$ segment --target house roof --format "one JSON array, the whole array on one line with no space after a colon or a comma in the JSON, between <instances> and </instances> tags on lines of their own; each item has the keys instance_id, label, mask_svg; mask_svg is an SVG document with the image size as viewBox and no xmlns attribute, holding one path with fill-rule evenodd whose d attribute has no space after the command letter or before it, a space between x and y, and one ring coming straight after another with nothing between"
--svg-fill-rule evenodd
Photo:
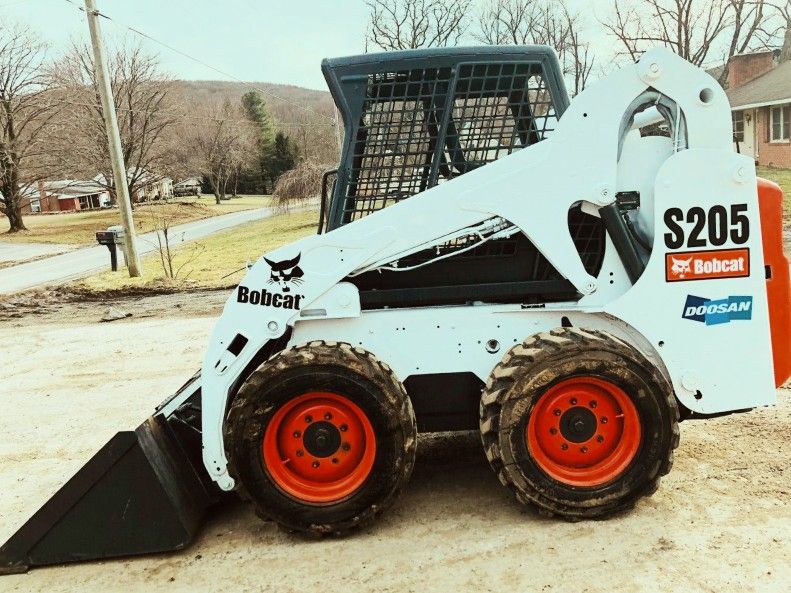
<instances>
[{"instance_id":1,"label":"house roof","mask_svg":"<svg viewBox=\"0 0 791 593\"><path fill-rule=\"evenodd\" d=\"M719 81L719 80L724 70L725 66L726 65L722 64L705 69L706 73L713 77L714 79Z\"/></svg>"},{"instance_id":2,"label":"house roof","mask_svg":"<svg viewBox=\"0 0 791 593\"><path fill-rule=\"evenodd\" d=\"M93 181L69 180L60 180L56 181L50 181L44 182L44 189L46 193L57 195L59 199L67 199L89 195L99 194L106 191L103 186Z\"/></svg>"},{"instance_id":3,"label":"house roof","mask_svg":"<svg viewBox=\"0 0 791 593\"><path fill-rule=\"evenodd\" d=\"M758 77L738 87L726 90L732 109L741 109L791 102L791 61L786 61Z\"/></svg>"},{"instance_id":4,"label":"house roof","mask_svg":"<svg viewBox=\"0 0 791 593\"><path fill-rule=\"evenodd\" d=\"M190 177L173 184L176 186L183 186L198 185L202 185L201 179L197 177Z\"/></svg>"},{"instance_id":5,"label":"house roof","mask_svg":"<svg viewBox=\"0 0 791 593\"><path fill-rule=\"evenodd\" d=\"M153 174L149 171L141 168L129 168L127 171L127 180L130 181L133 177L138 176L138 183L145 185L152 183L157 183L164 180L170 180L170 178L166 176L161 176ZM98 173L93 179L103 185L108 185L107 181L103 173Z\"/></svg>"}]
</instances>

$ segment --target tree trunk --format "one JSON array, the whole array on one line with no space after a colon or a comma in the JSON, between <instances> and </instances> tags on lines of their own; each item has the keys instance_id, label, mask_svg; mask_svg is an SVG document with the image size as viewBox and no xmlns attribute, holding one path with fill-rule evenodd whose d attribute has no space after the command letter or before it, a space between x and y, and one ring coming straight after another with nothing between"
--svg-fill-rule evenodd
<instances>
[{"instance_id":1,"label":"tree trunk","mask_svg":"<svg viewBox=\"0 0 791 593\"><path fill-rule=\"evenodd\" d=\"M218 205L221 203L220 186L220 179L219 175L212 174L208 176L209 184L210 185L214 195L216 204Z\"/></svg>"},{"instance_id":2,"label":"tree trunk","mask_svg":"<svg viewBox=\"0 0 791 593\"><path fill-rule=\"evenodd\" d=\"M21 208L21 204L18 197L12 197L6 204L6 215L9 221L9 233L15 233L23 230L27 230L22 219Z\"/></svg>"},{"instance_id":3,"label":"tree trunk","mask_svg":"<svg viewBox=\"0 0 791 593\"><path fill-rule=\"evenodd\" d=\"M220 197L221 201L226 199L226 193L228 178L224 177L221 182L220 185Z\"/></svg>"},{"instance_id":4,"label":"tree trunk","mask_svg":"<svg viewBox=\"0 0 791 593\"><path fill-rule=\"evenodd\" d=\"M784 41L782 46L781 53L779 59L780 62L791 60L791 21L786 28L784 37Z\"/></svg>"}]
</instances>

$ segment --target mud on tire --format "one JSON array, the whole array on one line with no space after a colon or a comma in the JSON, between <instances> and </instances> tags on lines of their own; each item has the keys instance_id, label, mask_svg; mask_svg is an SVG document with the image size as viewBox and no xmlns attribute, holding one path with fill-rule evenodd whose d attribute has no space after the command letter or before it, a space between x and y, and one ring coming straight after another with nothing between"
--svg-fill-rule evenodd
<instances>
[{"instance_id":1,"label":"mud on tire","mask_svg":"<svg viewBox=\"0 0 791 593\"><path fill-rule=\"evenodd\" d=\"M388 366L363 349L345 343L316 341L282 351L264 363L248 377L232 401L225 421L224 434L230 474L238 484L242 497L250 500L259 516L271 519L287 530L317 534L338 534L368 523L392 504L410 477L414 463L416 444L416 423L412 406L403 386ZM346 467L357 474L357 482L343 479L327 483L341 485L330 491L318 476L322 472L344 472ZM325 417L312 418L306 410L316 410ZM277 461L291 469L285 472L277 467ZM366 451L349 461L361 446ZM295 466L303 473L289 475ZM290 460L295 452L300 458Z\"/></svg>"},{"instance_id":2,"label":"mud on tire","mask_svg":"<svg viewBox=\"0 0 791 593\"><path fill-rule=\"evenodd\" d=\"M639 498L650 495L656 490L661 476L667 474L672 466L673 452L679 443L678 411L672 388L661 372L631 345L605 332L575 328L558 328L549 332L536 334L510 350L493 370L483 393L480 406L481 437L487 458L501 482L513 491L519 501L536 507L544 515L558 515L571 520L603 517L632 507ZM639 438L616 472L612 464L601 473L590 472L588 483L576 476L588 477L588 472L572 467L590 452L579 453L588 442L593 453L597 444L606 445L596 398L590 397L578 403L573 391L575 382L591 382L593 392L601 386L610 386L625 408L629 408L640 426L632 427ZM562 461L566 451L576 454L566 474L558 475L552 462L536 443L536 430L551 454ZM552 398L570 382L572 387L561 396L574 403L561 410L559 405L546 409L541 397ZM576 415L577 425L583 433L590 418L590 431L576 439L566 420L567 413ZM530 424L531 414L548 414L554 418L534 418ZM610 411L618 410L618 402L614 397ZM564 452L553 450L554 446L563 447ZM613 433L613 441L620 436Z\"/></svg>"}]
</instances>

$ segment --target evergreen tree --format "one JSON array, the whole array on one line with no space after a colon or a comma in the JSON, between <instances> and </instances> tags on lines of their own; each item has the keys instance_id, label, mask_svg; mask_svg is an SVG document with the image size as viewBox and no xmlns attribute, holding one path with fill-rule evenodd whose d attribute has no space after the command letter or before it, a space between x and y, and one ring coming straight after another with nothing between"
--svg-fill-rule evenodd
<instances>
[{"instance_id":1,"label":"evergreen tree","mask_svg":"<svg viewBox=\"0 0 791 593\"><path fill-rule=\"evenodd\" d=\"M273 185L274 181L269 174L269 162L271 161L275 145L275 134L273 124L268 112L265 101L260 92L253 90L244 94L242 98L242 104L245 114L256 126L256 143L257 155L255 161L257 165L256 170L252 176L255 177L254 184L260 193L267 193L267 187Z\"/></svg>"},{"instance_id":2,"label":"evergreen tree","mask_svg":"<svg viewBox=\"0 0 791 593\"><path fill-rule=\"evenodd\" d=\"M277 132L274 139L272 150L269 157L266 162L266 167L267 175L273 186L282 173L294 168L297 164L299 159L299 152L296 143L288 136L282 132Z\"/></svg>"}]
</instances>

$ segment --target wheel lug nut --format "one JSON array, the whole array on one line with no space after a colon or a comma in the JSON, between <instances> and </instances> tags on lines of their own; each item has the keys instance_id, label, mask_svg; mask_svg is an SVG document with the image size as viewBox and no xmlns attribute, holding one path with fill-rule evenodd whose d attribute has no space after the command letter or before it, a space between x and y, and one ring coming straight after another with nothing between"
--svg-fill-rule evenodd
<instances>
[{"instance_id":1,"label":"wheel lug nut","mask_svg":"<svg viewBox=\"0 0 791 593\"><path fill-rule=\"evenodd\" d=\"M607 417L602 417L600 420L602 424L606 424L608 421Z\"/></svg>"},{"instance_id":2,"label":"wheel lug nut","mask_svg":"<svg viewBox=\"0 0 791 593\"><path fill-rule=\"evenodd\" d=\"M345 432L348 430L348 426L345 424L341 424L339 428L341 432Z\"/></svg>"},{"instance_id":3,"label":"wheel lug nut","mask_svg":"<svg viewBox=\"0 0 791 593\"><path fill-rule=\"evenodd\" d=\"M332 458L332 463L335 464L339 463L339 462L338 458Z\"/></svg>"},{"instance_id":4,"label":"wheel lug nut","mask_svg":"<svg viewBox=\"0 0 791 593\"><path fill-rule=\"evenodd\" d=\"M577 403L577 399L572 397L570 401L571 405L576 405Z\"/></svg>"},{"instance_id":5,"label":"wheel lug nut","mask_svg":"<svg viewBox=\"0 0 791 593\"><path fill-rule=\"evenodd\" d=\"M296 451L296 455L299 457L302 457L304 455L304 451L300 449Z\"/></svg>"},{"instance_id":6,"label":"wheel lug nut","mask_svg":"<svg viewBox=\"0 0 791 593\"><path fill-rule=\"evenodd\" d=\"M587 453L588 452L588 448L584 446L579 450L583 453Z\"/></svg>"},{"instance_id":7,"label":"wheel lug nut","mask_svg":"<svg viewBox=\"0 0 791 593\"><path fill-rule=\"evenodd\" d=\"M568 448L568 444L566 443L561 444L561 450L567 450Z\"/></svg>"},{"instance_id":8,"label":"wheel lug nut","mask_svg":"<svg viewBox=\"0 0 791 593\"><path fill-rule=\"evenodd\" d=\"M305 422L307 423L311 423L313 420L312 416L308 415L306 415L305 418Z\"/></svg>"},{"instance_id":9,"label":"wheel lug nut","mask_svg":"<svg viewBox=\"0 0 791 593\"><path fill-rule=\"evenodd\" d=\"M312 463L312 467L314 468L318 468L320 464L320 462L318 461L313 461Z\"/></svg>"},{"instance_id":10,"label":"wheel lug nut","mask_svg":"<svg viewBox=\"0 0 791 593\"><path fill-rule=\"evenodd\" d=\"M328 421L332 419L332 414L328 412L324 414L324 419Z\"/></svg>"},{"instance_id":11,"label":"wheel lug nut","mask_svg":"<svg viewBox=\"0 0 791 593\"><path fill-rule=\"evenodd\" d=\"M554 411L554 415L556 416L560 416L561 414L561 410L559 409L555 409Z\"/></svg>"},{"instance_id":12,"label":"wheel lug nut","mask_svg":"<svg viewBox=\"0 0 791 593\"><path fill-rule=\"evenodd\" d=\"M295 439L296 438L300 438L301 434L301 432L299 431L294 431L293 435Z\"/></svg>"},{"instance_id":13,"label":"wheel lug nut","mask_svg":"<svg viewBox=\"0 0 791 593\"><path fill-rule=\"evenodd\" d=\"M593 401L591 401L589 405L590 405L591 408L595 408L597 407L597 403L594 399Z\"/></svg>"},{"instance_id":14,"label":"wheel lug nut","mask_svg":"<svg viewBox=\"0 0 791 593\"><path fill-rule=\"evenodd\" d=\"M555 435L559 432L558 431L556 428L550 428L550 434Z\"/></svg>"},{"instance_id":15,"label":"wheel lug nut","mask_svg":"<svg viewBox=\"0 0 791 593\"><path fill-rule=\"evenodd\" d=\"M344 442L342 445L342 450L347 451L349 451L351 448L350 444L348 442Z\"/></svg>"},{"instance_id":16,"label":"wheel lug nut","mask_svg":"<svg viewBox=\"0 0 791 593\"><path fill-rule=\"evenodd\" d=\"M597 442L599 442L600 443L604 441L604 437L602 435L598 435L596 438Z\"/></svg>"}]
</instances>

